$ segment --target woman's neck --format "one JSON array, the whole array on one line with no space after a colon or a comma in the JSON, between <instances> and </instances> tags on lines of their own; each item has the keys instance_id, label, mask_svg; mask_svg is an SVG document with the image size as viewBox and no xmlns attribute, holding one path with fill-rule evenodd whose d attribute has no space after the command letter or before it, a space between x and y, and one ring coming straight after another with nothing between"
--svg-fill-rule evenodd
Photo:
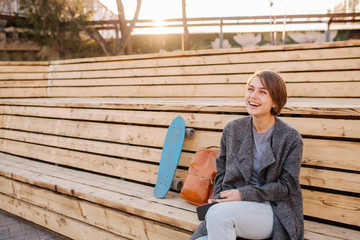
<instances>
[{"instance_id":1,"label":"woman's neck","mask_svg":"<svg viewBox=\"0 0 360 240\"><path fill-rule=\"evenodd\" d=\"M261 133L265 132L271 128L275 123L276 120L274 116L272 115L268 116L258 117L253 116L253 124L255 128L256 132Z\"/></svg>"}]
</instances>

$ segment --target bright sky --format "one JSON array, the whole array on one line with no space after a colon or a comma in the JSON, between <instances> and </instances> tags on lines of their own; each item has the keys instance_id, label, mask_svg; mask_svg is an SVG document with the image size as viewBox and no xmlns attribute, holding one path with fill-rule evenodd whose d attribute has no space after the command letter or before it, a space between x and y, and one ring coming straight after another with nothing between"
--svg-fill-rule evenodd
<instances>
[{"instance_id":1,"label":"bright sky","mask_svg":"<svg viewBox=\"0 0 360 240\"><path fill-rule=\"evenodd\" d=\"M187 17L215 17L238 16L267 15L274 14L278 15L289 14L300 14L323 13L327 13L327 9L332 9L341 2L345 0L261 0L186 0L186 5ZM142 4L140 12L139 19L153 19L182 18L182 0L142 0ZM126 13L126 18L131 19L132 18L136 8L136 0L122 0ZM117 12L116 0L99 0L105 5L116 14ZM270 9L270 2L273 2L273 6Z\"/></svg>"},{"instance_id":2,"label":"bright sky","mask_svg":"<svg viewBox=\"0 0 360 240\"><path fill-rule=\"evenodd\" d=\"M335 6L345 0L186 0L186 13L188 18L215 17L242 16L269 15L310 14L324 14L334 9ZM142 0L142 5L140 10L139 19L156 19L161 27L161 19L182 18L182 0ZM132 20L136 7L136 0L122 0L125 10L125 15L128 20ZM175 33L183 30L172 28L163 28L151 29L135 29L134 33ZM99 0L112 11L117 14L117 9L116 0ZM218 27L208 27L207 30L203 27L199 28L194 27L189 29L190 32L194 31L218 31ZM246 28L257 28L250 26L243 26L240 31L251 31ZM233 31L234 27L225 26L223 31ZM270 2L274 3L270 8Z\"/></svg>"}]
</instances>

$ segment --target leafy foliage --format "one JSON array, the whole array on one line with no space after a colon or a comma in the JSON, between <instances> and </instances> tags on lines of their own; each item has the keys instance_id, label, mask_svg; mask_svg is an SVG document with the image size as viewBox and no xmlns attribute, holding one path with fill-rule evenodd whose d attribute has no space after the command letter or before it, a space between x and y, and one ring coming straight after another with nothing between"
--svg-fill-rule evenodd
<instances>
[{"instance_id":1,"label":"leafy foliage","mask_svg":"<svg viewBox=\"0 0 360 240\"><path fill-rule=\"evenodd\" d=\"M59 59L75 57L78 55L82 55L80 51L87 51L85 47L89 41L82 36L80 31L67 12L64 4L62 0L20 0L19 5L22 18L18 18L18 24L27 30L24 32L25 38L36 42L40 45L46 47L46 54L51 55L49 59ZM82 21L87 21L91 16L91 12L84 13L81 0L74 0L72 3L73 8L76 12L77 18Z\"/></svg>"}]
</instances>

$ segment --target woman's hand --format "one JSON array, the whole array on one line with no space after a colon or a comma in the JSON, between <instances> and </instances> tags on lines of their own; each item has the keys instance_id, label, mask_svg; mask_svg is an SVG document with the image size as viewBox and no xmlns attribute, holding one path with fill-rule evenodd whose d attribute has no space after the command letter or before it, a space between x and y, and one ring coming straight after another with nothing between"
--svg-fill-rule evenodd
<instances>
[{"instance_id":1,"label":"woman's hand","mask_svg":"<svg viewBox=\"0 0 360 240\"><path fill-rule=\"evenodd\" d=\"M220 195L221 199L217 199L214 201L218 202L222 202L235 201L241 201L242 199L242 197L240 193L237 189L233 189L231 190L227 190L220 193Z\"/></svg>"}]
</instances>

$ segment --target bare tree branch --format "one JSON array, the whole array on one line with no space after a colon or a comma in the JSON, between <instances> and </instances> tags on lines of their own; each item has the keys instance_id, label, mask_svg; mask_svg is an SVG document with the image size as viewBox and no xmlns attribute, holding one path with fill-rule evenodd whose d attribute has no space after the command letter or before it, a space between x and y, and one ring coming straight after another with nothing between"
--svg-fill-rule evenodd
<instances>
[{"instance_id":1,"label":"bare tree branch","mask_svg":"<svg viewBox=\"0 0 360 240\"><path fill-rule=\"evenodd\" d=\"M104 52L107 56L113 55L112 51L109 45L100 34L97 29L91 28L87 28L84 23L83 23L78 19L75 17L75 13L69 5L67 1L64 0L64 4L67 6L69 14L73 20L81 30L85 32L92 38L99 43Z\"/></svg>"},{"instance_id":2,"label":"bare tree branch","mask_svg":"<svg viewBox=\"0 0 360 240\"><path fill-rule=\"evenodd\" d=\"M126 27L124 28L121 25L122 19L121 21L122 16L125 20L124 9L121 0L117 0L119 16L120 24L122 35L120 44L120 48L117 53L118 54L123 54L124 51L126 47L129 42L131 33L138 19L138 18L140 11L142 0L137 0L137 7L134 16L133 20L131 22L129 28L126 24L126 21L124 21ZM123 33L123 29L126 29L124 32Z\"/></svg>"}]
</instances>

